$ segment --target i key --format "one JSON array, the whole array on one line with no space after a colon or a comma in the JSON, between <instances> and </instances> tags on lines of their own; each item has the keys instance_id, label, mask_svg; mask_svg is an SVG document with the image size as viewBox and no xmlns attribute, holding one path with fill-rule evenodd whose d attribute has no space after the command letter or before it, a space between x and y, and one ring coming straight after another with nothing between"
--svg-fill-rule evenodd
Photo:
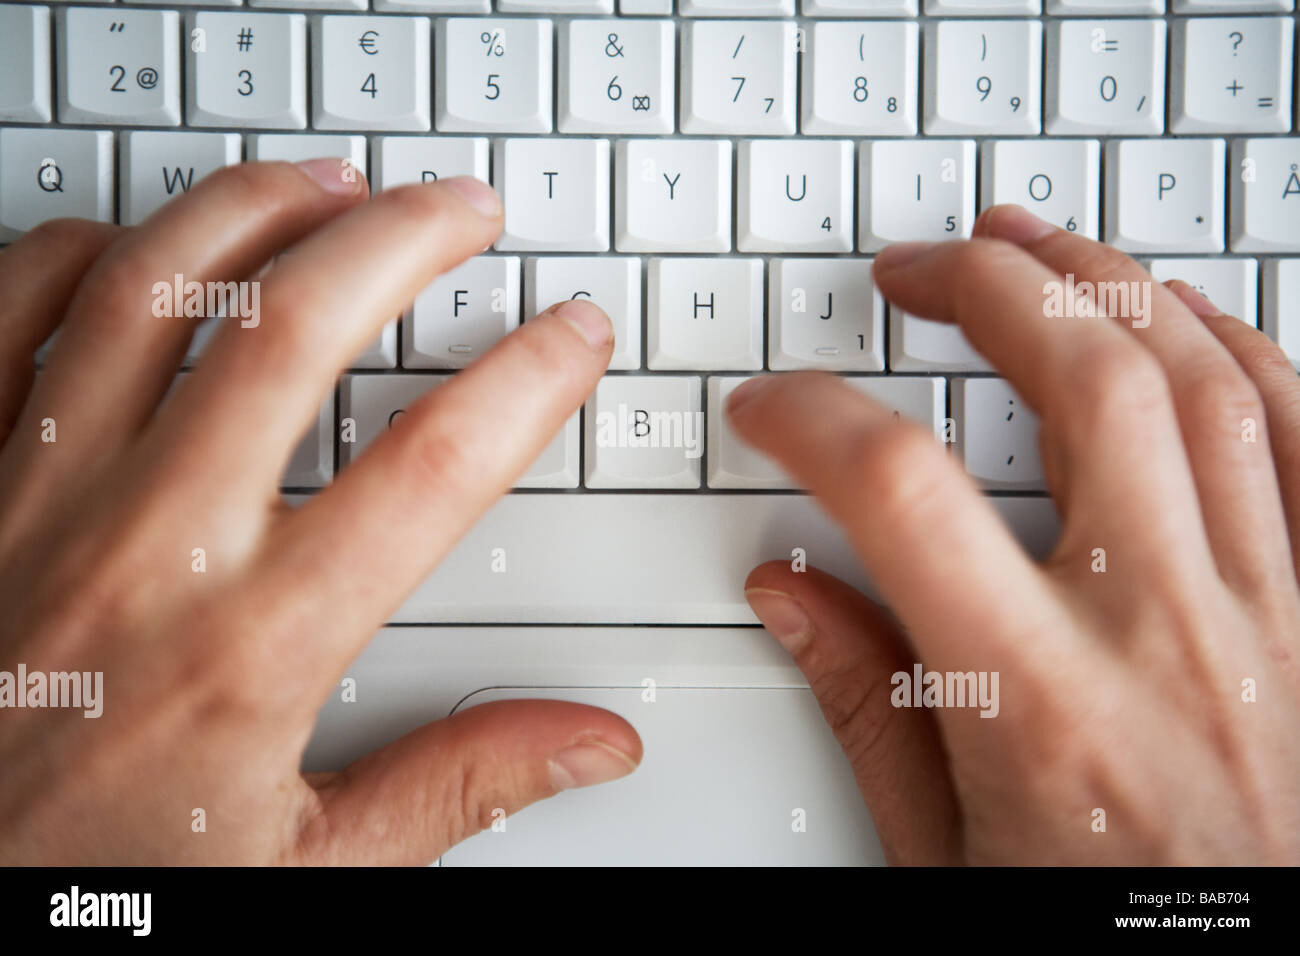
<instances>
[{"instance_id":1,"label":"i key","mask_svg":"<svg viewBox=\"0 0 1300 956\"><path fill-rule=\"evenodd\" d=\"M893 242L917 240L946 240L968 236L975 216L975 143L971 140L876 140L864 143L859 155L859 250L876 252Z\"/></svg>"}]
</instances>

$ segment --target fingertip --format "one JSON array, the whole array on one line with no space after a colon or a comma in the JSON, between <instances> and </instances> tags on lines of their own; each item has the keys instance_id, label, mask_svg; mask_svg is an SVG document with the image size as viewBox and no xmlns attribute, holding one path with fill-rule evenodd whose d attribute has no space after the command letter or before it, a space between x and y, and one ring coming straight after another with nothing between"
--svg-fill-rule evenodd
<instances>
[{"instance_id":1,"label":"fingertip","mask_svg":"<svg viewBox=\"0 0 1300 956\"><path fill-rule=\"evenodd\" d=\"M590 348L598 350L612 347L614 343L614 335L612 323L607 315L600 307L585 299L569 299L554 307L553 313L578 333Z\"/></svg>"},{"instance_id":2,"label":"fingertip","mask_svg":"<svg viewBox=\"0 0 1300 956\"><path fill-rule=\"evenodd\" d=\"M449 189L471 206L478 213L485 218L492 219L500 218L503 212L503 205L498 193L487 183L472 176L460 176L437 181L439 184Z\"/></svg>"},{"instance_id":3,"label":"fingertip","mask_svg":"<svg viewBox=\"0 0 1300 956\"><path fill-rule=\"evenodd\" d=\"M1001 204L989 208L978 218L972 231L972 237L1000 239L1019 246L1024 246L1037 241L1057 231L1057 227L1047 222L1020 206L1013 204Z\"/></svg>"},{"instance_id":4,"label":"fingertip","mask_svg":"<svg viewBox=\"0 0 1300 956\"><path fill-rule=\"evenodd\" d=\"M873 277L878 278L910 264L940 244L932 242L900 242L887 246L876 255L872 263Z\"/></svg>"}]
</instances>

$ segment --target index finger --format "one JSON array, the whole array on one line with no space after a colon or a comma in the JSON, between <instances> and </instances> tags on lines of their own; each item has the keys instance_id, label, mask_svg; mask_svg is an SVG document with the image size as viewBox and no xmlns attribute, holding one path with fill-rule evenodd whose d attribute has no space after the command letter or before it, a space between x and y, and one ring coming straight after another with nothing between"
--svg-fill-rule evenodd
<instances>
[{"instance_id":1,"label":"index finger","mask_svg":"<svg viewBox=\"0 0 1300 956\"><path fill-rule=\"evenodd\" d=\"M778 461L805 488L814 494L845 531L872 579L904 625L926 662L942 669L967 670L978 653L984 666L990 652L997 661L1025 660L1027 650L1038 654L1057 614L1041 573L970 479L925 429L901 419L834 377L814 372L756 378L734 390L727 411L733 427L741 437Z\"/></svg>"},{"instance_id":2,"label":"index finger","mask_svg":"<svg viewBox=\"0 0 1300 956\"><path fill-rule=\"evenodd\" d=\"M428 575L467 530L524 471L596 385L613 351L613 331L609 320L597 306L579 299L563 302L504 338L479 360L420 398L324 491L272 532L256 581L272 594L301 589L331 597L309 624L315 631L312 642L293 641L276 651L301 658L302 673L333 679L416 585Z\"/></svg>"}]
</instances>

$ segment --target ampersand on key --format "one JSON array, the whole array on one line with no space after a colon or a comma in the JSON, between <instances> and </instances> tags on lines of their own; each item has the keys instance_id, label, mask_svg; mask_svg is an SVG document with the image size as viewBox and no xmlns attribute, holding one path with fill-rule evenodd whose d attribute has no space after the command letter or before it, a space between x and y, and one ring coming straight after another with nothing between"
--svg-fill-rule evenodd
<instances>
[{"instance_id":1,"label":"ampersand on key","mask_svg":"<svg viewBox=\"0 0 1300 956\"><path fill-rule=\"evenodd\" d=\"M607 36L608 41L605 50L606 55L611 58L623 56L623 48L618 45L619 37L617 33L612 33Z\"/></svg>"}]
</instances>

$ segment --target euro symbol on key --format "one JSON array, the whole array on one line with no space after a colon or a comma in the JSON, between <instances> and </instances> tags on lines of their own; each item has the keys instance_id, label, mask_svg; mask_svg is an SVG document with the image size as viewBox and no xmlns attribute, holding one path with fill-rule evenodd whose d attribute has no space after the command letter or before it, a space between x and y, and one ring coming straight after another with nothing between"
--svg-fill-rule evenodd
<instances>
[{"instance_id":1,"label":"euro symbol on key","mask_svg":"<svg viewBox=\"0 0 1300 956\"><path fill-rule=\"evenodd\" d=\"M359 47L368 55L375 55L378 53L377 44L379 37L379 32L372 30L367 30L360 37L358 43Z\"/></svg>"},{"instance_id":2,"label":"euro symbol on key","mask_svg":"<svg viewBox=\"0 0 1300 956\"><path fill-rule=\"evenodd\" d=\"M62 170L52 158L43 158L38 171L38 185L45 192L63 191L62 184Z\"/></svg>"}]
</instances>

